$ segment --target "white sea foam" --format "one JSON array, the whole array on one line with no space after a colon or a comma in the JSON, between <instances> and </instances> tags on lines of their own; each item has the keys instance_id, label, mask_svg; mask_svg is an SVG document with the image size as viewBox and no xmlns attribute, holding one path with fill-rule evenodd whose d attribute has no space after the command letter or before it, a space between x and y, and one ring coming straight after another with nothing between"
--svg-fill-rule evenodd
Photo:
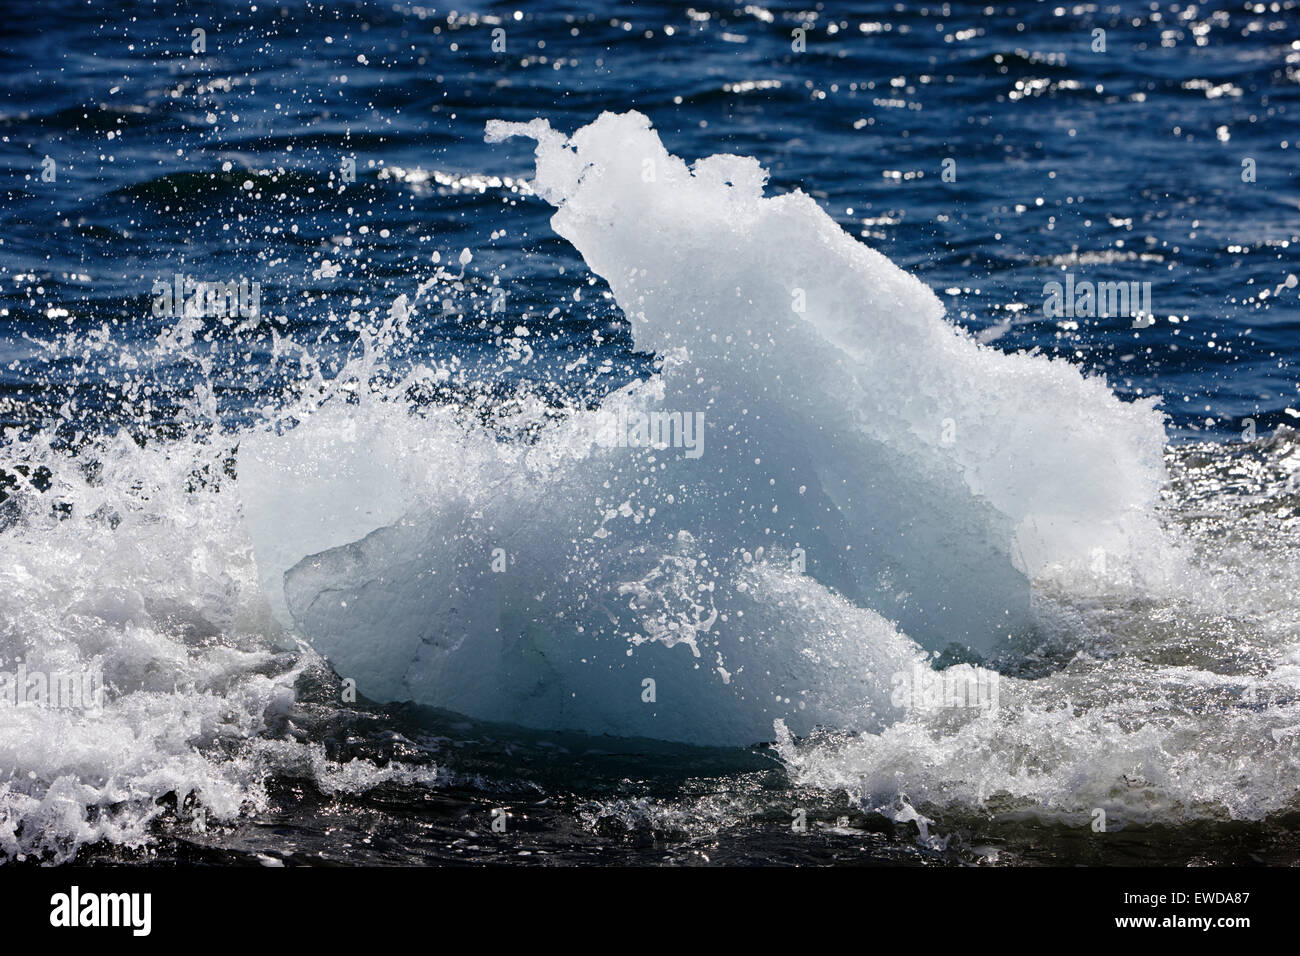
<instances>
[{"instance_id":1,"label":"white sea foam","mask_svg":"<svg viewBox=\"0 0 1300 956\"><path fill-rule=\"evenodd\" d=\"M19 660L31 671L102 674L105 688L95 709L13 706L0 700L0 858L70 859L82 845L104 842L138 848L151 842L155 823L183 805L188 826L199 832L266 805L266 778L287 773L315 779L322 790L363 789L385 779L436 779L435 770L339 764L326 760L320 744L280 737L299 673L319 662L276 623L259 588L237 496L220 492L216 482L196 490L195 476L219 471L223 447L189 439L140 447L123 436L90 445L75 457L54 451L41 439L1 447L0 464L9 475L32 474L41 466L51 469L52 485L45 493L19 488L2 505L6 528L0 534L0 661L11 671Z\"/></svg>"}]
</instances>

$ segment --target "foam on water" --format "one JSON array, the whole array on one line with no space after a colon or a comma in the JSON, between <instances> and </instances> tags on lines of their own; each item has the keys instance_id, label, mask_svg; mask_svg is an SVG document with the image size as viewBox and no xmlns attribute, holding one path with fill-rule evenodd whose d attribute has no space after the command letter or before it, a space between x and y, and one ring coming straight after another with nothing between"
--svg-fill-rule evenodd
<instances>
[{"instance_id":1,"label":"foam on water","mask_svg":"<svg viewBox=\"0 0 1300 956\"><path fill-rule=\"evenodd\" d=\"M283 736L298 675L320 662L279 627L261 595L237 498L220 488L223 448L201 441L159 442L142 448L124 435L85 447L76 458L53 450L42 439L5 445L0 467L14 476L49 468L52 485L43 493L20 487L3 504L6 528L0 535L0 669L11 675L21 666L49 675L102 673L105 687L100 706L80 709L0 702L0 854L16 858L69 859L80 846L105 841L133 848L149 843L155 821L180 814L196 832L266 805L265 780L278 773L313 778L326 792L362 788L408 773L397 763L384 768L330 763L319 744Z\"/></svg>"},{"instance_id":2,"label":"foam on water","mask_svg":"<svg viewBox=\"0 0 1300 956\"><path fill-rule=\"evenodd\" d=\"M937 815L974 810L997 822L1030 818L1089 828L1099 820L1111 831L1135 824L1262 819L1296 811L1300 792L1300 617L1295 586L1300 574L1300 434L1283 427L1274 435L1231 446L1208 444L1170 449L1171 478L1160 513L1190 556L1182 586L1156 596L1117 590L1095 595L1051 589L1038 600L1045 641L1039 653L1057 653L1058 665L1025 668L1035 679L1002 676L997 710L914 714L881 732L850 735L830 731L800 740L781 728L778 748L796 784L845 792L865 808L894 814L900 806Z\"/></svg>"}]
</instances>

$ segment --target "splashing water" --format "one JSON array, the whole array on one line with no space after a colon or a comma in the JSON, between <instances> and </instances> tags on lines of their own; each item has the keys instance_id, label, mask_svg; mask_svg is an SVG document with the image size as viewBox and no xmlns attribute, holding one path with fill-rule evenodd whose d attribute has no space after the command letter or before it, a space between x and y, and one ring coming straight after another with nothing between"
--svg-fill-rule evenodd
<instances>
[{"instance_id":1,"label":"splashing water","mask_svg":"<svg viewBox=\"0 0 1300 956\"><path fill-rule=\"evenodd\" d=\"M1213 445L1169 451L1154 401L1124 402L1065 362L989 350L946 322L939 300L920 282L847 235L805 194L763 195L767 175L752 158L715 155L689 165L668 153L644 116L606 114L567 138L542 121L488 124L491 143L522 135L537 141L535 193L557 209L551 224L608 284L640 347L659 356L653 372L591 404L520 393L508 409L463 399L473 379L455 361L400 367L396 357L424 288L360 329L361 352L327 378L305 348L277 341L306 370L301 384L261 410L270 424L199 427L178 438L94 437L72 454L41 436L6 436L0 466L13 483L0 516L0 659L70 672L101 668L109 690L99 712L4 708L0 846L7 855L65 859L95 841L140 847L167 814L199 830L265 806L268 777L301 774L329 793L397 781L438 786L435 766L326 760L320 743L293 732L302 675L328 666L374 701L415 701L490 721L700 744L746 745L771 738L796 785L845 792L862 806L914 821L950 807L1085 821L1095 807L1119 821L1258 818L1296 807L1300 656L1294 598L1297 441L1286 429L1230 455ZM919 713L898 701L898 677L920 668L975 673L972 662L1000 670L997 708ZM460 401L412 402L411 394L452 384ZM434 295L450 294L471 260L462 256L460 276L439 269ZM212 424L211 394L198 390L191 417ZM193 344L183 334L158 345L169 355Z\"/></svg>"}]
</instances>

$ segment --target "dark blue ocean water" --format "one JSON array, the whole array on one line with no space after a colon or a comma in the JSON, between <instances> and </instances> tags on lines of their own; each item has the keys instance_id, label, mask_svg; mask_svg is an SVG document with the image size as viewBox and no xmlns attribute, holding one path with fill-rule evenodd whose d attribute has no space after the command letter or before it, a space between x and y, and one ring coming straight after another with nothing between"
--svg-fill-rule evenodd
<instances>
[{"instance_id":1,"label":"dark blue ocean water","mask_svg":"<svg viewBox=\"0 0 1300 956\"><path fill-rule=\"evenodd\" d=\"M239 530L220 503L177 501L154 472L96 483L107 453L88 463L77 504L0 512L0 650L73 652L120 665L116 737L78 726L60 738L16 722L0 773L0 853L22 859L407 862L1295 862L1298 692L1273 673L1293 670L1296 501L1293 440L1267 436L1300 418L1300 1L1189 3L505 4L444 8L405 3L143 3L43 0L0 16L0 429L6 451L51 436L72 447L119 428L137 440L252 422L302 383L282 341L298 342L331 372L358 350L358 324L471 253L454 299L422 302L392 366L455 356L466 373L430 402L538 388L558 399L595 398L652 368L601 280L549 226L553 208L516 188L534 170L531 143L485 144L485 122L543 117L568 134L606 111L643 111L675 155L748 154L770 170L769 194L803 189L845 228L935 289L955 322L999 350L1041 350L1105 377L1122 397L1161 396L1172 444L1216 449L1170 454L1175 522L1239 548L1222 561L1242 571L1240 617L1145 604L1088 606L1062 652L1030 656L1013 672L1030 685L1047 673L1066 675L991 739L987 788L943 735L909 750L878 741L881 773L896 772L900 802L883 814L843 779L875 780L872 760L829 760L797 776L766 748L710 750L499 727L412 705L338 705L338 674L299 666L298 647L228 608L251 589L241 538L226 568L214 557ZM176 319L154 314L155 286L176 276L259 283L263 322L207 322L190 342L175 337ZM1045 285L1076 281L1150 283L1152 319L1046 316ZM1107 842L1090 838L1088 804L1067 800L1072 781L1158 810ZM510 359L490 304L501 288L536 353L526 366ZM1179 667L1223 679L1202 697L1164 694ZM1055 722L1058 702L1083 699L1100 715L1087 734ZM1215 723L1250 677L1264 689L1241 704L1259 723ZM64 521L89 499L85 550ZM510 840L491 838L488 819L511 807ZM922 825L901 791L929 786ZM791 807L808 811L813 835L790 831ZM23 482L0 469L0 502ZM138 545L113 547L118 520ZM14 471L45 492L36 468Z\"/></svg>"},{"instance_id":2,"label":"dark blue ocean water","mask_svg":"<svg viewBox=\"0 0 1300 956\"><path fill-rule=\"evenodd\" d=\"M531 150L482 143L486 120L544 117L568 132L607 110L639 109L651 118L671 151L688 159L723 151L756 156L771 172L771 191L806 190L846 228L940 291L953 319L1007 350L1038 348L1105 375L1122 395L1162 395L1176 433L1237 434L1248 416L1264 431L1298 406L1295 342L1300 325L1298 234L1300 13L1295 4L983 4L675 5L488 4L456 12L402 3L79 3L54 0L5 19L0 150L0 421L30 425L64 403L52 383L76 393L71 428L167 419L171 392L193 383L192 362L151 370L163 382L148 408L121 406L120 368L35 344L104 328L115 342L148 341L166 325L150 314L152 282L176 275L256 280L279 332L345 351L353 341L341 318L413 290L437 251L449 263L466 247L475 255L467 281L497 275L545 348L529 374L568 390L561 357L577 343L612 361L611 384L640 367L614 306L594 294L577 305L564 294L586 266L548 227L549 206L514 200L498 179L531 173ZM219 410L232 420L279 385L261 333L225 331L210 342ZM1137 330L1129 317L1056 319L1044 315L1044 284L1072 272L1078 282L1149 282L1154 324ZM493 333L426 311L417 348L492 367ZM396 169L437 175L419 183L384 173ZM356 159L356 182L343 183L341 162ZM1243 181L1243 160L1253 160L1254 182Z\"/></svg>"}]
</instances>

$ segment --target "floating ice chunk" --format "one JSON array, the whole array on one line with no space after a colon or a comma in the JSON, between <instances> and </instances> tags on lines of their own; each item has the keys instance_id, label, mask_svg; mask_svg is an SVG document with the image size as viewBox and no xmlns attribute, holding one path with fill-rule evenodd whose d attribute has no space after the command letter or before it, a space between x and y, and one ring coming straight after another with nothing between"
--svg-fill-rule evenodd
<instances>
[{"instance_id":1,"label":"floating ice chunk","mask_svg":"<svg viewBox=\"0 0 1300 956\"><path fill-rule=\"evenodd\" d=\"M249 444L254 541L263 580L284 585L280 610L362 693L385 700L411 699L492 720L706 743L748 743L770 737L774 718L799 734L820 725L867 731L893 720L889 679L920 661L921 648L987 656L1036 626L1029 596L1034 582L1077 588L1102 577L1147 575L1164 554L1153 507L1163 476L1163 420L1152 402L1126 403L1067 363L991 350L947 323L939 300L924 284L844 232L808 195L763 196L766 173L753 158L714 155L691 166L667 152L645 116L605 114L567 139L544 122L488 124L489 141L521 134L536 139L536 192L557 208L551 224L607 282L632 327L636 346L663 358L662 371L556 423L539 409L532 443L503 442L436 413L410 420L400 405L328 411L317 429L310 418L286 439ZM685 421L696 414L709 432L697 459L668 442L596 441L602 422ZM646 678L656 681L656 701L641 699ZM293 501L304 480L312 482L308 503Z\"/></svg>"}]
</instances>

